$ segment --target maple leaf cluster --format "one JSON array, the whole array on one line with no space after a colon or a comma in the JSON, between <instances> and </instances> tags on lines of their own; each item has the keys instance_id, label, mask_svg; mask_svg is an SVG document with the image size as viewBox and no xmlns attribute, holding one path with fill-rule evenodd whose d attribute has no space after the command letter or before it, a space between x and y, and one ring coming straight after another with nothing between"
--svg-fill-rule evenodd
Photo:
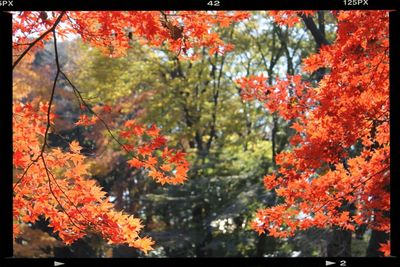
<instances>
[{"instance_id":1,"label":"maple leaf cluster","mask_svg":"<svg viewBox=\"0 0 400 267\"><path fill-rule=\"evenodd\" d=\"M380 244L379 252L380 251L384 253L384 256L390 256L391 251L390 247L390 243L388 240L386 243Z\"/></svg>"},{"instance_id":2,"label":"maple leaf cluster","mask_svg":"<svg viewBox=\"0 0 400 267\"><path fill-rule=\"evenodd\" d=\"M244 20L249 17L249 12L229 11L173 11L106 11L90 12L84 11L52 12L23 11L13 14L13 45L14 51L22 51L28 47L37 36L52 28L57 19L61 16L59 23L63 25L57 28L57 33L61 38L73 34L79 34L84 41L99 48L104 52L112 56L120 56L125 54L133 38L137 38L141 43L156 46L167 44L170 50L174 51L180 55L182 50L188 56L189 49L197 47L210 47L210 53L223 53L232 49L232 44L225 44L213 30L214 26L219 25L223 27L227 27L236 21ZM48 33L34 48L43 46L43 41L49 40L52 36Z\"/></svg>"},{"instance_id":3,"label":"maple leaf cluster","mask_svg":"<svg viewBox=\"0 0 400 267\"><path fill-rule=\"evenodd\" d=\"M267 86L267 78L262 74L258 76L253 75L241 78L236 81L241 88L241 93L242 99L246 101L257 100L264 102L265 107L272 112L277 112L282 117L287 120L293 119L303 115L307 111L309 107L315 104L314 96L315 92L307 89L311 88L308 82L302 81L300 75L287 75L286 79L277 78L275 86Z\"/></svg>"},{"instance_id":4,"label":"maple leaf cluster","mask_svg":"<svg viewBox=\"0 0 400 267\"><path fill-rule=\"evenodd\" d=\"M71 141L69 149L64 151L60 148L53 148L43 149L43 144L46 131L46 124L48 113L48 104L40 103L39 107L35 108L30 104L15 103L13 109L13 134L14 194L13 204L14 232L15 237L19 232L19 224L24 223L35 223L42 215L65 244L70 244L89 233L97 233L107 240L111 244L126 244L139 249L146 253L152 249L153 242L151 238L138 236L143 226L139 218L114 210L114 206L106 196L105 192L92 180L88 179L89 173L89 167L85 160L85 156L80 153L81 147L77 141ZM51 112L48 117L51 124L55 116Z\"/></svg>"},{"instance_id":5,"label":"maple leaf cluster","mask_svg":"<svg viewBox=\"0 0 400 267\"><path fill-rule=\"evenodd\" d=\"M95 116L89 116L85 114L81 114L83 115L80 115L79 119L76 123L75 121L75 126L81 126L79 125L85 126L89 126L97 123L98 122L98 118Z\"/></svg>"},{"instance_id":6,"label":"maple leaf cluster","mask_svg":"<svg viewBox=\"0 0 400 267\"><path fill-rule=\"evenodd\" d=\"M315 10L311 10L293 11L286 10L282 11L268 11L268 14L273 17L274 21L279 24L282 25L286 25L291 27L295 25L296 24L301 22L301 17L300 19L299 15L311 16L315 14Z\"/></svg>"},{"instance_id":7,"label":"maple leaf cluster","mask_svg":"<svg viewBox=\"0 0 400 267\"><path fill-rule=\"evenodd\" d=\"M152 177L157 182L163 184L179 184L184 183L187 179L187 173L189 169L189 165L183 152L170 149L166 146L167 139L160 134L160 130L154 123L150 128L137 123L133 120L129 120L124 123L125 128L119 133L120 137L125 141L124 147L127 151L133 154L128 162L129 165L135 168L142 168L148 170L148 176Z\"/></svg>"},{"instance_id":8,"label":"maple leaf cluster","mask_svg":"<svg viewBox=\"0 0 400 267\"><path fill-rule=\"evenodd\" d=\"M279 167L277 171L264 177L265 187L269 190L275 189L278 196L284 198L284 203L258 211L251 227L261 234L265 232L276 237L285 237L293 235L298 231L313 227L322 228L336 226L353 231L358 225L365 224L372 229L389 232L390 228L389 213L390 208L389 185L389 152L389 100L388 13L384 11L342 11L334 13L338 21L337 40L331 45L323 46L318 53L310 56L303 61L303 70L310 73L325 67L328 71L316 87L312 87L298 76L290 76L286 79L278 80L274 86L268 86L263 75L243 78L237 81L243 91L243 98L247 100L258 99L272 112L276 112L291 123L295 132L290 141L293 150L282 152L275 157ZM298 21L298 16L294 19L295 11L289 14L281 19L282 24L287 18L290 25ZM355 152L355 146L361 147L360 152ZM385 244L383 248L387 256L388 248ZM280 16L282 12L275 12L274 16Z\"/></svg>"}]
</instances>

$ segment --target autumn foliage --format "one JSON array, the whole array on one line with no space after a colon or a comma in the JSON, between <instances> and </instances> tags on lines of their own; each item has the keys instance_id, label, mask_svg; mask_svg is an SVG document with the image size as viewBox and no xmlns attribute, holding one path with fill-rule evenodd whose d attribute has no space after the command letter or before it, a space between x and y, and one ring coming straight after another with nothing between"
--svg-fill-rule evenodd
<instances>
[{"instance_id":1,"label":"autumn foliage","mask_svg":"<svg viewBox=\"0 0 400 267\"><path fill-rule=\"evenodd\" d=\"M120 132L120 136L124 138L128 142L124 146L125 149L133 154L128 162L129 165L135 168L143 168L148 170L148 175L154 179L155 181L164 185L165 183L176 184L183 183L187 178L188 164L184 157L185 155L183 152L171 150L166 145L166 138L160 134L160 131L155 124L148 128L134 122L134 120L129 120L125 122L126 129Z\"/></svg>"},{"instance_id":2,"label":"autumn foliage","mask_svg":"<svg viewBox=\"0 0 400 267\"><path fill-rule=\"evenodd\" d=\"M365 224L372 229L389 232L390 228L389 167L389 102L388 13L384 11L343 11L334 13L338 21L337 40L331 45L323 46L318 53L314 54L303 60L303 70L310 74L322 68L326 68L326 73L315 87L300 76L289 76L284 79L278 79L274 85L268 87L265 76L260 75L241 79L237 81L243 90L243 99L248 100L256 99L262 102L269 111L278 113L282 118L289 121L295 131L290 141L292 149L278 154L276 160L278 167L277 171L264 177L265 188L273 190L285 201L279 205L259 210L252 226L259 234L266 232L273 237L283 237L292 236L298 231L314 227L323 228L336 226L345 229L354 231L356 227ZM284 23L283 14L291 26L299 21L296 12L279 11L272 14L281 18L278 23ZM390 248L388 242L382 248L387 256Z\"/></svg>"},{"instance_id":3,"label":"autumn foliage","mask_svg":"<svg viewBox=\"0 0 400 267\"><path fill-rule=\"evenodd\" d=\"M99 234L111 243L126 243L145 252L149 251L153 242L149 237L139 238L139 232L143 226L139 219L127 214L115 211L104 191L96 184L95 180L90 179L89 166L86 162L86 157L80 153L81 148L77 141L72 141L67 151L57 148L53 148L42 151L46 126L48 105L40 104L38 108L28 104L15 104L14 109L13 127L14 131L13 141L14 155L13 161L17 180L14 186L14 201L13 205L14 217L14 233L18 235L20 223L33 223L41 216L49 220L49 225L67 245L91 232ZM50 124L55 116L50 113Z\"/></svg>"},{"instance_id":4,"label":"autumn foliage","mask_svg":"<svg viewBox=\"0 0 400 267\"><path fill-rule=\"evenodd\" d=\"M116 211L103 190L90 177L89 165L84 155L80 152L82 148L77 141L72 141L67 150L48 146L47 136L53 126L54 116L49 105L42 103L38 106L28 103L15 102L13 122L14 180L14 235L19 235L19 223L33 223L42 216L49 221L49 225L67 245L89 233L99 234L111 244L126 244L146 252L151 250L154 243L151 238L139 236L142 225L139 219L125 213ZM64 37L70 34L78 34L86 42L101 49L110 56L122 56L130 46L130 42L136 37L143 43L155 46L167 45L171 51L189 57L188 50L194 47L209 46L212 53L222 53L233 47L223 43L217 34L210 31L213 25L229 26L232 22L248 17L246 12L216 12L211 15L205 12L184 11L180 12L157 11L145 12L134 11L116 12L38 12L23 11L13 14L13 47L15 56L14 67L24 58L29 57L33 51L43 46L44 42L56 37ZM131 167L146 170L147 175L162 184L181 184L187 179L188 163L183 152L168 148L167 138L162 135L156 125L146 126L129 119L120 131L118 138L114 137L129 158L128 163ZM81 114L75 126L88 126L103 122L99 116L93 112L86 114ZM89 106L77 97L82 106L82 110L90 110ZM105 106L103 113L111 112L111 106ZM58 69L56 81L62 70ZM76 94L80 92L74 88Z\"/></svg>"},{"instance_id":5,"label":"autumn foliage","mask_svg":"<svg viewBox=\"0 0 400 267\"><path fill-rule=\"evenodd\" d=\"M303 75L289 75L276 79L271 86L263 74L244 77L236 81L244 101L261 101L267 109L289 122L294 132L290 139L290 149L276 155L277 169L263 178L266 189L275 191L282 201L278 205L258 210L251 227L260 234L266 233L274 237L287 237L312 227L322 228L335 227L353 231L362 224L372 229L389 232L390 228L389 213L390 209L389 192L390 179L389 166L389 62L388 13L384 11L340 11L332 13L337 20L337 35L334 43L322 47L302 62ZM68 245L90 233L98 234L111 244L126 244L147 253L155 242L149 237L142 237L140 231L144 226L138 218L115 209L104 191L91 177L89 162L77 141L70 142L67 149L50 146L46 139L54 124L52 98L38 104L15 102L13 107L14 223L14 235L18 236L20 223L34 223L41 217L45 218L54 232ZM179 58L196 58L192 48L208 47L210 54L223 54L233 49L233 45L224 43L212 27L217 25L225 27L249 17L247 12L158 11L68 12L36 12L24 11L13 14L13 30L14 68L24 58L56 36L62 38L71 34L79 35L85 43L99 48L110 57L123 56L133 40L152 46L165 46ZM145 125L132 119L125 121L112 138L126 154L126 161L130 167L141 170L156 183L177 185L186 182L189 165L183 152L169 147L167 139L155 124ZM313 16L314 11L274 11L269 13L278 24L284 24L290 27L300 22L300 16ZM81 115L74 125L81 127L106 123L93 111ZM325 74L320 81L314 81L305 77L323 69ZM390 253L390 244L385 242L380 249L387 257ZM90 110L90 106L78 99L84 110ZM111 112L112 107L105 105L102 112ZM80 93L75 87L73 93Z\"/></svg>"},{"instance_id":6,"label":"autumn foliage","mask_svg":"<svg viewBox=\"0 0 400 267\"><path fill-rule=\"evenodd\" d=\"M166 43L170 50L188 57L190 48L206 46L210 48L210 53L218 52L223 53L233 48L231 44L225 44L211 28L215 25L226 27L237 21L243 20L248 17L248 12L229 12L217 11L212 13L203 11L179 11L175 12L169 11L162 12L158 11L109 11L89 12L79 11L57 12L39 12L23 11L14 16L13 26L14 36L14 49L21 52L32 42L32 34L42 34L51 29L55 23L63 23L62 29L57 28L57 35L64 37L70 34L78 34L86 42L101 49L107 54L114 56L124 55L130 46L130 41L135 38L152 46L160 46ZM43 41L51 39L52 35L48 34L35 46L39 47L43 45Z\"/></svg>"}]
</instances>

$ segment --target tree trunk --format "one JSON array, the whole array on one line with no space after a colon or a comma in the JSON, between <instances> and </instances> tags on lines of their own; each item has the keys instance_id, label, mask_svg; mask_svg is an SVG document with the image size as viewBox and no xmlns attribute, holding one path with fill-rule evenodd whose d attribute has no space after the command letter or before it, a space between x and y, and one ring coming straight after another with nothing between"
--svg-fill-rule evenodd
<instances>
[{"instance_id":1,"label":"tree trunk","mask_svg":"<svg viewBox=\"0 0 400 267\"><path fill-rule=\"evenodd\" d=\"M333 231L331 239L327 247L327 256L330 257L351 257L351 246L352 232L347 230L344 230L337 228L333 230Z\"/></svg>"},{"instance_id":2,"label":"tree trunk","mask_svg":"<svg viewBox=\"0 0 400 267\"><path fill-rule=\"evenodd\" d=\"M278 129L278 120L276 114L273 114L273 126L271 135L272 149L272 161L273 169L275 172L276 168L276 137Z\"/></svg>"},{"instance_id":3,"label":"tree trunk","mask_svg":"<svg viewBox=\"0 0 400 267\"><path fill-rule=\"evenodd\" d=\"M366 254L367 257L382 257L383 255L383 253L379 251L380 245L380 243L386 243L389 237L388 233L380 231L372 230L371 237L369 241L369 243Z\"/></svg>"},{"instance_id":4,"label":"tree trunk","mask_svg":"<svg viewBox=\"0 0 400 267\"><path fill-rule=\"evenodd\" d=\"M263 257L264 253L264 251L266 240L266 236L265 234L261 234L263 235L259 236L258 241L256 246L256 250L255 257Z\"/></svg>"},{"instance_id":5,"label":"tree trunk","mask_svg":"<svg viewBox=\"0 0 400 267\"><path fill-rule=\"evenodd\" d=\"M307 28L311 33L316 43L317 50L318 52L322 45L328 45L330 44L325 37L325 33L323 23L324 23L322 19L321 14L319 20L319 26L322 28L318 28L312 18L308 16L304 15L300 15L303 21Z\"/></svg>"},{"instance_id":6,"label":"tree trunk","mask_svg":"<svg viewBox=\"0 0 400 267\"><path fill-rule=\"evenodd\" d=\"M209 249L207 249L207 245L212 242L212 229L209 224L205 222L205 218L209 215L210 206L208 202L202 202L193 208L192 214L195 225L194 227L197 235L195 239L196 244L195 245L195 253L196 257L203 257L212 256L212 251Z\"/></svg>"}]
</instances>

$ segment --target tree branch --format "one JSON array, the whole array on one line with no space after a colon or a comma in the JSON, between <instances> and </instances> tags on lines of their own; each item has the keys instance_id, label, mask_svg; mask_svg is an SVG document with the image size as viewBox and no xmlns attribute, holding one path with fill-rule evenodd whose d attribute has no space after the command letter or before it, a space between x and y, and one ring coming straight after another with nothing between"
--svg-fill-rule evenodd
<instances>
[{"instance_id":1,"label":"tree branch","mask_svg":"<svg viewBox=\"0 0 400 267\"><path fill-rule=\"evenodd\" d=\"M50 28L40 36L31 43L30 43L28 47L18 58L14 63L12 67L12 69L14 69L26 54L41 40L47 35L51 32L55 33L55 29L60 22L63 16L66 12L67 11L62 11L58 18L56 20L52 27Z\"/></svg>"},{"instance_id":2,"label":"tree branch","mask_svg":"<svg viewBox=\"0 0 400 267\"><path fill-rule=\"evenodd\" d=\"M323 34L320 29L318 29L315 23L311 17L303 14L298 15L301 17L307 28L311 33L315 40L317 44L318 49L323 45L328 45L330 44Z\"/></svg>"}]
</instances>

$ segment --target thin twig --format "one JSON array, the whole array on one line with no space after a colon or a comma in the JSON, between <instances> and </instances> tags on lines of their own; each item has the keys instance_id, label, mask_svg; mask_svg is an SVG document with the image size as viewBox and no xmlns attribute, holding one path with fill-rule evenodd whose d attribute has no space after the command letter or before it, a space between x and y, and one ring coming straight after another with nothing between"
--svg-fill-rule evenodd
<instances>
[{"instance_id":1,"label":"thin twig","mask_svg":"<svg viewBox=\"0 0 400 267\"><path fill-rule=\"evenodd\" d=\"M58 51L56 41L57 43L55 30L53 30L54 40L55 57L56 59L57 70L53 85L52 89L49 103L47 113L47 122L46 129L44 137L44 142L42 147L41 154L43 154L45 147L47 144L47 139L48 133L50 126L50 119L51 109L54 98L55 91L57 82L60 72L60 66L58 58Z\"/></svg>"},{"instance_id":2,"label":"thin twig","mask_svg":"<svg viewBox=\"0 0 400 267\"><path fill-rule=\"evenodd\" d=\"M331 202L335 200L340 200L346 197L348 195L352 194L358 188L362 185L369 181L370 180L377 175L389 169L389 167L386 167L371 175L366 179L364 181L360 181L359 184L354 187L353 188L353 189L346 194L346 196L340 196L334 199L331 199L327 201L321 206L317 209L313 211L310 212L315 213L322 209L324 207Z\"/></svg>"},{"instance_id":3,"label":"thin twig","mask_svg":"<svg viewBox=\"0 0 400 267\"><path fill-rule=\"evenodd\" d=\"M55 76L52 88L49 104L47 112L47 122L46 129L45 131L43 144L40 152L38 156L34 159L33 159L31 163L24 172L24 173L19 180L15 183L14 188L21 182L28 170L34 162L37 162L40 157L43 156L44 151L47 144L47 139L48 133L50 126L50 116L51 108L54 97L57 82L60 72L60 67L58 59L58 52L56 42L56 36L55 29L52 30L54 37L54 41L55 53L57 69L56 76Z\"/></svg>"},{"instance_id":4,"label":"thin twig","mask_svg":"<svg viewBox=\"0 0 400 267\"><path fill-rule=\"evenodd\" d=\"M83 230L82 228L75 224L75 223L72 219L72 218L68 213L55 194L52 188L51 181L50 177L49 170L44 159L44 156L42 155L40 156L44 165L44 166L48 180L49 188L50 192L59 205L60 207L67 216L73 225L77 227L78 229Z\"/></svg>"},{"instance_id":5,"label":"thin twig","mask_svg":"<svg viewBox=\"0 0 400 267\"><path fill-rule=\"evenodd\" d=\"M83 215L81 211L73 202L65 192L59 184L51 171L49 170L46 170L46 172L49 171L48 172L51 176L53 179L53 180L59 189L63 194L69 202L71 206L73 206L82 217L87 223L88 225L92 225L92 223L87 219L85 215Z\"/></svg>"},{"instance_id":6,"label":"thin twig","mask_svg":"<svg viewBox=\"0 0 400 267\"><path fill-rule=\"evenodd\" d=\"M25 176L28 171L33 164L37 162L37 158L36 160L32 160L28 166L24 171L24 172L20 178L16 182L13 187L13 191L15 191L16 187L22 180Z\"/></svg>"},{"instance_id":7,"label":"thin twig","mask_svg":"<svg viewBox=\"0 0 400 267\"><path fill-rule=\"evenodd\" d=\"M130 151L126 148L124 144L121 143L121 140L120 142L111 131L111 130L107 124L97 113L93 111L84 99L81 94L81 93L76 87L70 80L65 73L61 70L60 72L71 86L74 91L79 97L78 99L80 103L84 103L82 104L87 108L89 112L98 118L99 120L104 126L112 138L129 154L130 154Z\"/></svg>"},{"instance_id":8,"label":"thin twig","mask_svg":"<svg viewBox=\"0 0 400 267\"><path fill-rule=\"evenodd\" d=\"M51 28L50 28L40 36L31 43L30 44L26 50L22 53L14 63L12 67L12 69L14 69L26 54L41 40L47 35L51 32L54 32L55 30L55 29L60 22L63 16L66 12L67 11L62 11L61 13Z\"/></svg>"}]
</instances>

